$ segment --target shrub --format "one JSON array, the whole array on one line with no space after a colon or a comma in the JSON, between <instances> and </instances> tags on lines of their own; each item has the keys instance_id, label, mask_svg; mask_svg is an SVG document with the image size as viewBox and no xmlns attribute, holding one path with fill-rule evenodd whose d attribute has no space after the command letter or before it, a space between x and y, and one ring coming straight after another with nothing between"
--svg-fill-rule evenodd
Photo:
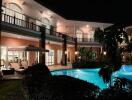
<instances>
[{"instance_id":1,"label":"shrub","mask_svg":"<svg viewBox=\"0 0 132 100\"><path fill-rule=\"evenodd\" d=\"M119 78L118 77L115 81L114 86L111 86L110 88L103 90L100 94L98 98L98 100L119 100L120 98L124 100L131 100L132 98L132 81L128 80L124 78L123 79Z\"/></svg>"},{"instance_id":2,"label":"shrub","mask_svg":"<svg viewBox=\"0 0 132 100\"><path fill-rule=\"evenodd\" d=\"M99 88L91 83L86 82L75 78L73 78L69 76L52 76L46 66L42 64L37 64L27 69L24 73L25 73L25 77L23 81L24 81L25 90L26 90L28 94L28 98L31 100L85 100L90 99L92 100L96 98L98 93L99 93Z\"/></svg>"},{"instance_id":3,"label":"shrub","mask_svg":"<svg viewBox=\"0 0 132 100\"><path fill-rule=\"evenodd\" d=\"M72 64L73 68L94 68L103 67L104 66L104 62L93 61L89 61L79 60L81 61L77 61Z\"/></svg>"}]
</instances>

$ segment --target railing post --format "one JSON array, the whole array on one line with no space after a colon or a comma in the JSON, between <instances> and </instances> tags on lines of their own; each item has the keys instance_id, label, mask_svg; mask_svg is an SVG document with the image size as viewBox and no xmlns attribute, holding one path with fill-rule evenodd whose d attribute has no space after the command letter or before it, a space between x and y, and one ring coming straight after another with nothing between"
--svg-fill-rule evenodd
<instances>
[{"instance_id":1,"label":"railing post","mask_svg":"<svg viewBox=\"0 0 132 100\"><path fill-rule=\"evenodd\" d=\"M0 0L0 60L1 58L1 28L2 16L2 0ZM1 61L0 64L1 65ZM1 67L2 66L0 66L0 67Z\"/></svg>"},{"instance_id":2,"label":"railing post","mask_svg":"<svg viewBox=\"0 0 132 100\"><path fill-rule=\"evenodd\" d=\"M67 64L67 37L64 33L63 36L63 40L64 38L63 44L63 48L62 61L62 65L66 66Z\"/></svg>"},{"instance_id":3,"label":"railing post","mask_svg":"<svg viewBox=\"0 0 132 100\"><path fill-rule=\"evenodd\" d=\"M40 40L40 44L39 42L40 48L43 50L41 51L40 52L40 57L39 55L40 63L46 64L45 63L45 56L46 46L45 42L46 44L46 38L45 31L45 27L41 26L40 29L41 35Z\"/></svg>"}]
</instances>

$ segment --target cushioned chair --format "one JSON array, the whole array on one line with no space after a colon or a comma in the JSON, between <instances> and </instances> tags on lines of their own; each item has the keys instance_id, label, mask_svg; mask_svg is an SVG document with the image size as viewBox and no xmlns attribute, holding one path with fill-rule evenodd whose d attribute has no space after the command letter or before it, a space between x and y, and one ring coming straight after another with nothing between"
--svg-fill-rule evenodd
<instances>
[{"instance_id":1,"label":"cushioned chair","mask_svg":"<svg viewBox=\"0 0 132 100\"><path fill-rule=\"evenodd\" d=\"M16 72L20 72L24 70L25 69L21 69L21 67L19 63L10 63L12 69L13 68L14 68Z\"/></svg>"},{"instance_id":2,"label":"cushioned chair","mask_svg":"<svg viewBox=\"0 0 132 100\"><path fill-rule=\"evenodd\" d=\"M28 61L21 61L21 67L25 69L29 68L28 67Z\"/></svg>"}]
</instances>

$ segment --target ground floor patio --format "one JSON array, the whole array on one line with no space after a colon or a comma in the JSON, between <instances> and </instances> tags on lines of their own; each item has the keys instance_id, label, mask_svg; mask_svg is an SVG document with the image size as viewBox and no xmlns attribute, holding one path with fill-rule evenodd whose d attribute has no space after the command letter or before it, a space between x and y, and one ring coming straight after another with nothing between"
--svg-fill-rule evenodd
<instances>
[{"instance_id":1,"label":"ground floor patio","mask_svg":"<svg viewBox=\"0 0 132 100\"><path fill-rule=\"evenodd\" d=\"M40 57L41 55L39 50L40 44L40 39L31 37L14 34L15 33L2 32L1 43L1 66L0 66L2 70L7 70L14 67L15 71L19 71L25 69L29 66L31 66L35 64L40 62ZM64 51L64 49L63 42L57 42L50 40L46 40L45 47L46 47L45 56L45 64L52 70L56 69L60 69L67 68L67 67L62 66L66 58L66 62L68 67L69 68L73 67L71 66L78 54L75 49L75 44L66 43L66 51ZM99 47L93 47L93 52L94 50L96 54L95 59L98 59L99 57L100 52L101 48ZM33 50L30 49L34 48L33 49ZM90 48L89 46L88 48ZM70 67L69 65L70 63Z\"/></svg>"}]
</instances>

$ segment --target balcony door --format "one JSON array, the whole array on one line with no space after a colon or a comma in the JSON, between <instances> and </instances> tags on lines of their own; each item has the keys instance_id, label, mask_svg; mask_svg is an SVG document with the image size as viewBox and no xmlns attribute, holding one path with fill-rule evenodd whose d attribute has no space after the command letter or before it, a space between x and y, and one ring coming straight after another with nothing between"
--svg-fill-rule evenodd
<instances>
[{"instance_id":1,"label":"balcony door","mask_svg":"<svg viewBox=\"0 0 132 100\"><path fill-rule=\"evenodd\" d=\"M82 42L83 36L83 32L81 30L77 30L76 33L77 40L78 42Z\"/></svg>"},{"instance_id":2,"label":"balcony door","mask_svg":"<svg viewBox=\"0 0 132 100\"><path fill-rule=\"evenodd\" d=\"M50 48L49 52L46 52L45 61L46 59L46 64L47 66L54 65L54 50L51 50Z\"/></svg>"},{"instance_id":3,"label":"balcony door","mask_svg":"<svg viewBox=\"0 0 132 100\"><path fill-rule=\"evenodd\" d=\"M42 26L43 24L46 28L46 33L49 34L50 34L50 22L48 18L43 17L42 20Z\"/></svg>"},{"instance_id":4,"label":"balcony door","mask_svg":"<svg viewBox=\"0 0 132 100\"><path fill-rule=\"evenodd\" d=\"M22 25L22 21L20 20L25 20L25 16L22 14L22 10L20 6L14 3L9 3L9 5L8 3L6 7L2 7L3 13L7 15L11 16L11 18L7 17L9 18L6 18L6 22L14 24L14 23L21 26ZM17 18L15 22L14 21L14 16ZM4 18L4 17L3 16L3 18Z\"/></svg>"}]
</instances>

